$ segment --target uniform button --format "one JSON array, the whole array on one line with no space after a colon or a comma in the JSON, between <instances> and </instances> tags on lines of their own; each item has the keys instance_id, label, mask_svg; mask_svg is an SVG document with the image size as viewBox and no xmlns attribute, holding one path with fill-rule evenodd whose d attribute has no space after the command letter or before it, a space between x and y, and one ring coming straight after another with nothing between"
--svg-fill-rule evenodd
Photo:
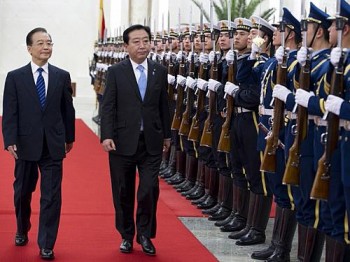
<instances>
[{"instance_id":1,"label":"uniform button","mask_svg":"<svg viewBox=\"0 0 350 262\"><path fill-rule=\"evenodd\" d=\"M345 137L345 142L349 141L348 140L348 137Z\"/></svg>"}]
</instances>

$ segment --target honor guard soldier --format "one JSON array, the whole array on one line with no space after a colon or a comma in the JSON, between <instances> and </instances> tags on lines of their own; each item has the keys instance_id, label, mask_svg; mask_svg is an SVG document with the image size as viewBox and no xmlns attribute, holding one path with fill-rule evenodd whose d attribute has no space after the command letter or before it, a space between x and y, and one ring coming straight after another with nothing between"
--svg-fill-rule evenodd
<instances>
[{"instance_id":1,"label":"honor guard soldier","mask_svg":"<svg viewBox=\"0 0 350 262\"><path fill-rule=\"evenodd\" d=\"M350 12L350 6L345 1L341 1L340 5L340 11L337 7L337 16L331 18L332 24L329 29L330 37L330 44L337 47L331 53L331 57L327 74L323 77L316 94L316 96L306 92L298 92L296 96L297 102L308 107L309 112L314 109L319 117L315 119L316 128L315 139L320 138L323 132L322 138L327 137L323 147L318 148L318 163L316 176L311 193L312 198L327 200L327 202L322 202L329 210L330 216L322 206L321 215L325 223L323 230L326 234L326 261L349 261L348 230L348 217L345 206L346 200L345 194L344 179L341 174L344 163L341 162L341 142L337 141L342 133L342 128L338 131L342 124L339 120L337 113L333 106L338 103L334 103L333 96L343 96L342 86L343 80L348 82L345 77L347 73L343 71L347 64L345 52L340 52L334 56L335 52L343 47L349 48L349 38L348 34L349 28L348 19ZM317 182L321 180L326 181L325 186L319 187ZM327 121L321 118L326 111ZM302 94L307 97L301 98ZM326 99L327 104L323 104ZM325 192L329 194L322 194Z\"/></svg>"},{"instance_id":2,"label":"honor guard soldier","mask_svg":"<svg viewBox=\"0 0 350 262\"><path fill-rule=\"evenodd\" d=\"M296 227L295 209L294 200L292 196L291 186L287 186L282 184L285 166L285 157L283 148L284 136L285 132L284 127L285 116L284 109L284 102L276 98L274 104L274 110L270 106L276 85L283 83L289 90L293 90L293 77L296 63L296 49L301 40L300 22L292 15L288 9L283 8L283 13L282 20L278 25L278 30L274 31L273 44L279 46L273 59L265 64L262 74L262 79L261 104L259 109L261 126L264 127L259 131L258 144L259 150L264 151L264 156L262 160L261 167L268 179L276 204L276 213L271 244L268 248L261 251L253 252L252 258L270 261L289 261L291 247ZM272 122L271 132L267 135L265 130Z\"/></svg>"},{"instance_id":3,"label":"honor guard soldier","mask_svg":"<svg viewBox=\"0 0 350 262\"><path fill-rule=\"evenodd\" d=\"M221 53L220 56L223 58L218 66L218 70L221 72L217 79L213 79L209 80L209 89L216 94L215 113L213 119L212 138L213 136L212 145L212 155L214 156L215 164L217 168L217 172L214 172L212 176L216 173L215 180L218 184L217 203L212 209L204 210L203 213L210 215L208 220L215 221L224 220L232 213L232 179L229 165L229 161L227 153L218 151L218 146L221 132L221 128L224 122L223 111L226 106L226 101L224 98L224 86L227 80L228 74L228 64L225 58L226 54L231 47L231 39L229 36L235 29L235 24L231 21L223 20L218 23L220 30L218 41ZM210 54L210 60L214 60L215 54L218 58L218 53L216 55L213 50Z\"/></svg>"},{"instance_id":4,"label":"honor guard soldier","mask_svg":"<svg viewBox=\"0 0 350 262\"><path fill-rule=\"evenodd\" d=\"M315 127L314 120L315 116L311 109L307 111L299 106L297 108L296 113L289 113L290 123L295 134L295 139L289 153L289 157L283 179L284 183L296 186L293 191L296 205L296 216L298 223L298 258L303 261L320 261L323 248L324 240L323 226L324 224L323 218L320 214L320 206L323 204L318 200L310 199L310 193L316 173L315 165L318 159L315 159L314 148L314 139ZM312 3L310 3L310 12L308 17L302 19L301 26L303 37L303 45L300 49L297 54L298 65L296 66L295 83L296 93L301 91L316 93L318 83L328 69L328 59L330 51L329 36L328 29L330 25L327 14L318 8ZM296 108L294 94L289 92L287 99L287 108Z\"/></svg>"}]
</instances>

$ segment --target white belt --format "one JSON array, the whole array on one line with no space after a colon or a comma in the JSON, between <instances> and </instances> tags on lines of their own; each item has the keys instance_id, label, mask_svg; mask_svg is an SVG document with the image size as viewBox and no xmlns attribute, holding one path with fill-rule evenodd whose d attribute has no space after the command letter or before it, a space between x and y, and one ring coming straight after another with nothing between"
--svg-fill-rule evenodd
<instances>
[{"instance_id":1,"label":"white belt","mask_svg":"<svg viewBox=\"0 0 350 262\"><path fill-rule=\"evenodd\" d=\"M297 115L298 117L297 113L294 113L290 111L287 111L287 115L288 119L293 120L297 119ZM308 120L314 120L316 116L312 115L308 115Z\"/></svg>"},{"instance_id":2,"label":"white belt","mask_svg":"<svg viewBox=\"0 0 350 262\"><path fill-rule=\"evenodd\" d=\"M267 109L263 107L265 106L261 105L259 107L259 115L265 115L272 116L273 114L273 109Z\"/></svg>"},{"instance_id":3,"label":"white belt","mask_svg":"<svg viewBox=\"0 0 350 262\"><path fill-rule=\"evenodd\" d=\"M326 126L328 125L328 121L327 120L323 120L322 118L317 116L317 117L314 118L315 124L318 126ZM350 121L344 120L340 120L339 123L339 128L344 127L345 130L350 131Z\"/></svg>"},{"instance_id":4,"label":"white belt","mask_svg":"<svg viewBox=\"0 0 350 262\"><path fill-rule=\"evenodd\" d=\"M234 113L240 114L239 113L251 112L253 111L242 107L234 107Z\"/></svg>"}]
</instances>

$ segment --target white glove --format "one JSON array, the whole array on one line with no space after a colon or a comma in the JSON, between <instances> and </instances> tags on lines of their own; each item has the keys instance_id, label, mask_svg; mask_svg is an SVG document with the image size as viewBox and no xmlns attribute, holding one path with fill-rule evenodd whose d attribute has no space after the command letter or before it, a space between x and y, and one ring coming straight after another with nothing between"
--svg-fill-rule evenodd
<instances>
[{"instance_id":1,"label":"white glove","mask_svg":"<svg viewBox=\"0 0 350 262\"><path fill-rule=\"evenodd\" d=\"M303 47L301 47L297 53L297 60L301 66L305 66L307 58L308 52L307 48Z\"/></svg>"},{"instance_id":2,"label":"white glove","mask_svg":"<svg viewBox=\"0 0 350 262\"><path fill-rule=\"evenodd\" d=\"M195 64L198 63L198 56L194 51L193 54L194 62ZM192 52L190 52L187 58L187 61L190 63L192 59Z\"/></svg>"},{"instance_id":3,"label":"white glove","mask_svg":"<svg viewBox=\"0 0 350 262\"><path fill-rule=\"evenodd\" d=\"M257 53L260 53L261 52L261 48L253 42L252 41L251 49L250 60L255 60L256 58Z\"/></svg>"},{"instance_id":4,"label":"white glove","mask_svg":"<svg viewBox=\"0 0 350 262\"><path fill-rule=\"evenodd\" d=\"M170 56L173 62L174 62L176 58L176 54L172 52L170 52L170 51L166 53L165 57L166 61L170 61Z\"/></svg>"},{"instance_id":5,"label":"white glove","mask_svg":"<svg viewBox=\"0 0 350 262\"><path fill-rule=\"evenodd\" d=\"M283 60L284 53L284 49L281 45L276 51L275 53L275 57L278 63L278 64L282 64Z\"/></svg>"},{"instance_id":6,"label":"white glove","mask_svg":"<svg viewBox=\"0 0 350 262\"><path fill-rule=\"evenodd\" d=\"M146 57L153 60L153 55L154 53L153 52L149 52L148 56ZM121 58L121 54L122 52L119 53L119 58Z\"/></svg>"},{"instance_id":7,"label":"white glove","mask_svg":"<svg viewBox=\"0 0 350 262\"><path fill-rule=\"evenodd\" d=\"M185 77L181 75L177 75L177 83L182 86L184 86L186 83L186 78Z\"/></svg>"},{"instance_id":8,"label":"white glove","mask_svg":"<svg viewBox=\"0 0 350 262\"><path fill-rule=\"evenodd\" d=\"M192 78L193 77L187 76L186 82L186 86L187 86L192 89L194 90L196 86L197 82L197 80Z\"/></svg>"},{"instance_id":9,"label":"white glove","mask_svg":"<svg viewBox=\"0 0 350 262\"><path fill-rule=\"evenodd\" d=\"M234 97L236 92L237 92L239 88L240 87L236 85L228 81L227 81L225 85L224 91L229 95L233 96Z\"/></svg>"},{"instance_id":10,"label":"white glove","mask_svg":"<svg viewBox=\"0 0 350 262\"><path fill-rule=\"evenodd\" d=\"M208 81L204 80L205 79L198 78L197 81L197 87L202 90L205 91L207 90L208 86Z\"/></svg>"},{"instance_id":11,"label":"white glove","mask_svg":"<svg viewBox=\"0 0 350 262\"><path fill-rule=\"evenodd\" d=\"M220 87L221 83L213 79L209 79L208 85L208 89L212 91L216 92L219 87Z\"/></svg>"},{"instance_id":12,"label":"white glove","mask_svg":"<svg viewBox=\"0 0 350 262\"><path fill-rule=\"evenodd\" d=\"M276 84L273 89L273 91L272 96L281 100L286 103L287 97L291 92L289 89L282 85L278 84Z\"/></svg>"},{"instance_id":13,"label":"white glove","mask_svg":"<svg viewBox=\"0 0 350 262\"><path fill-rule=\"evenodd\" d=\"M297 104L302 106L306 108L308 107L309 100L312 96L316 96L315 95L312 91L310 92L308 92L300 88L299 87L296 91L295 96L295 101Z\"/></svg>"},{"instance_id":14,"label":"white glove","mask_svg":"<svg viewBox=\"0 0 350 262\"><path fill-rule=\"evenodd\" d=\"M199 62L202 64L208 63L209 59L209 55L205 53L202 52L200 53Z\"/></svg>"},{"instance_id":15,"label":"white glove","mask_svg":"<svg viewBox=\"0 0 350 262\"><path fill-rule=\"evenodd\" d=\"M209 59L210 63L213 63L214 62L215 54L217 57L217 61L219 61L221 57L221 54L218 52L214 53L216 52L212 51L209 53Z\"/></svg>"},{"instance_id":16,"label":"white glove","mask_svg":"<svg viewBox=\"0 0 350 262\"><path fill-rule=\"evenodd\" d=\"M331 52L330 56L330 60L332 64L332 65L336 67L338 65L342 52L341 48L339 47L334 47Z\"/></svg>"},{"instance_id":17,"label":"white glove","mask_svg":"<svg viewBox=\"0 0 350 262\"><path fill-rule=\"evenodd\" d=\"M175 83L175 79L176 79L174 75L168 74L168 84L174 85L173 84Z\"/></svg>"},{"instance_id":18,"label":"white glove","mask_svg":"<svg viewBox=\"0 0 350 262\"><path fill-rule=\"evenodd\" d=\"M340 110L343 102L345 100L337 96L332 95L328 95L327 100L325 102L325 107L326 111L333 113L337 115L341 114L340 113Z\"/></svg>"},{"instance_id":19,"label":"white glove","mask_svg":"<svg viewBox=\"0 0 350 262\"><path fill-rule=\"evenodd\" d=\"M181 62L183 57L185 60L186 57L184 52L182 51L180 51L178 52L176 57L178 62Z\"/></svg>"},{"instance_id":20,"label":"white glove","mask_svg":"<svg viewBox=\"0 0 350 262\"><path fill-rule=\"evenodd\" d=\"M154 61L161 61L161 56L158 54L154 53L152 59Z\"/></svg>"},{"instance_id":21,"label":"white glove","mask_svg":"<svg viewBox=\"0 0 350 262\"><path fill-rule=\"evenodd\" d=\"M232 64L235 60L235 54L233 50L230 50L226 53L225 58L228 64Z\"/></svg>"}]
</instances>

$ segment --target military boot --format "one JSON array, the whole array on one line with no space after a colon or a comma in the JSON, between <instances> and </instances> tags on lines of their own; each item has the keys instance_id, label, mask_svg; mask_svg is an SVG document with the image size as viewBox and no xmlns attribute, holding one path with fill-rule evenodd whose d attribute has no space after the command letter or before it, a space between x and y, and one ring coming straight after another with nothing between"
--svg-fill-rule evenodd
<instances>
[{"instance_id":1,"label":"military boot","mask_svg":"<svg viewBox=\"0 0 350 262\"><path fill-rule=\"evenodd\" d=\"M196 157L192 156L188 156L188 165L186 168L186 179L187 183L181 187L177 188L177 191L181 193L184 192L191 190L194 186L196 181L197 170L198 166L198 160Z\"/></svg>"},{"instance_id":2,"label":"military boot","mask_svg":"<svg viewBox=\"0 0 350 262\"><path fill-rule=\"evenodd\" d=\"M250 198L255 198L254 213L252 214L248 214L248 221L250 221L249 216L252 216L252 224L248 232L237 241L236 245L244 246L257 244L264 243L266 239L265 231L269 218L272 202L272 197L264 196L265 195L251 193Z\"/></svg>"},{"instance_id":3,"label":"military boot","mask_svg":"<svg viewBox=\"0 0 350 262\"><path fill-rule=\"evenodd\" d=\"M176 154L176 172L173 176L168 179L166 179L166 182L171 185L179 184L184 181L185 177L186 159L186 154L183 152L179 150L180 151L176 151L175 156Z\"/></svg>"},{"instance_id":4,"label":"military boot","mask_svg":"<svg viewBox=\"0 0 350 262\"><path fill-rule=\"evenodd\" d=\"M259 251L254 251L251 256L252 259L261 260L267 260L274 252L276 247L276 243L278 239L278 233L280 229L282 220L282 208L280 208L277 204L276 206L276 212L274 221L274 225L272 233L272 237L271 242L269 247Z\"/></svg>"},{"instance_id":5,"label":"military boot","mask_svg":"<svg viewBox=\"0 0 350 262\"><path fill-rule=\"evenodd\" d=\"M299 236L300 231L298 231L298 258L300 261L309 262L318 262L320 261L323 250L325 238L325 234L316 229L312 227L307 227L306 232L304 236L304 240L300 237ZM304 252L303 256L299 259L299 241L301 241L303 246L304 246ZM301 235L303 236L304 233L302 231Z\"/></svg>"},{"instance_id":6,"label":"military boot","mask_svg":"<svg viewBox=\"0 0 350 262\"><path fill-rule=\"evenodd\" d=\"M295 210L288 209L284 208L283 210L282 208L282 220L280 229L278 233L278 240L276 244L276 248L274 252L267 260L269 262L289 262L290 260L290 252L292 247L292 243L294 236L296 228L297 223L296 221Z\"/></svg>"},{"instance_id":7,"label":"military boot","mask_svg":"<svg viewBox=\"0 0 350 262\"><path fill-rule=\"evenodd\" d=\"M233 179L230 177L221 175L222 179L222 199L222 203L219 209L207 219L211 220L209 221L216 221L225 220L228 216L229 218L231 211L232 213L232 187Z\"/></svg>"},{"instance_id":8,"label":"military boot","mask_svg":"<svg viewBox=\"0 0 350 262\"><path fill-rule=\"evenodd\" d=\"M210 180L209 193L209 197L203 202L197 205L198 208L201 209L207 209L212 207L216 205L217 203L218 189L218 185L219 177L218 172L216 168L211 168L209 169L210 175Z\"/></svg>"},{"instance_id":9,"label":"military boot","mask_svg":"<svg viewBox=\"0 0 350 262\"><path fill-rule=\"evenodd\" d=\"M229 223L219 229L223 232L232 232L239 231L245 228L246 224L249 207L250 190L238 187L236 188L237 195L236 199L237 203L236 211L234 219Z\"/></svg>"},{"instance_id":10,"label":"military boot","mask_svg":"<svg viewBox=\"0 0 350 262\"><path fill-rule=\"evenodd\" d=\"M210 179L210 168L206 165L204 165L204 195L201 197L190 202L193 203L191 204L197 205L203 202L209 197Z\"/></svg>"},{"instance_id":11,"label":"military boot","mask_svg":"<svg viewBox=\"0 0 350 262\"><path fill-rule=\"evenodd\" d=\"M176 148L175 146L171 146L170 154L167 167L166 168L162 170L162 167L160 173L160 177L167 179L171 177L175 174L176 170Z\"/></svg>"},{"instance_id":12,"label":"military boot","mask_svg":"<svg viewBox=\"0 0 350 262\"><path fill-rule=\"evenodd\" d=\"M188 197L198 190L199 186L202 184L203 189L204 189L203 184L204 183L200 183L201 178L202 174L203 168L204 163L203 160L198 159L197 171L196 178L195 186L193 187L189 190L181 193L181 195L185 196L186 198L187 199L192 200ZM203 191L204 193L204 190Z\"/></svg>"}]
</instances>

